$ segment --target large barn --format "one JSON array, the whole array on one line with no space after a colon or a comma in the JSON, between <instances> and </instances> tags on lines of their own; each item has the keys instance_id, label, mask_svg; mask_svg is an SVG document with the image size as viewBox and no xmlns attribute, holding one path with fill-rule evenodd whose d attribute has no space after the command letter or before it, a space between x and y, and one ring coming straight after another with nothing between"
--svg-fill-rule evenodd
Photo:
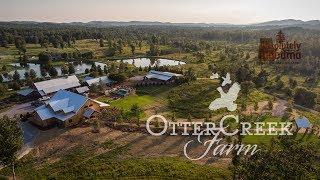
<instances>
[{"instance_id":1,"label":"large barn","mask_svg":"<svg viewBox=\"0 0 320 180\"><path fill-rule=\"evenodd\" d=\"M64 90L60 90L52 96L45 104L35 109L35 116L30 120L35 124L42 127L47 127L55 125L59 125L65 127L77 124L82 118L90 118L94 112L100 112L101 108L109 105L90 99L86 97L69 91Z\"/></svg>"},{"instance_id":2,"label":"large barn","mask_svg":"<svg viewBox=\"0 0 320 180\"><path fill-rule=\"evenodd\" d=\"M173 83L179 78L183 76L183 75L175 73L169 72L164 72L160 71L150 70L146 76L144 76L143 80L136 83L138 85L145 85L162 84L168 84Z\"/></svg>"},{"instance_id":3,"label":"large barn","mask_svg":"<svg viewBox=\"0 0 320 180\"><path fill-rule=\"evenodd\" d=\"M75 75L73 75L71 76L58 78L44 81L34 83L30 88L19 91L18 94L22 95L23 96L36 96L41 97L50 95L62 89L65 90L72 89L80 86L81 85L78 79Z\"/></svg>"}]
</instances>

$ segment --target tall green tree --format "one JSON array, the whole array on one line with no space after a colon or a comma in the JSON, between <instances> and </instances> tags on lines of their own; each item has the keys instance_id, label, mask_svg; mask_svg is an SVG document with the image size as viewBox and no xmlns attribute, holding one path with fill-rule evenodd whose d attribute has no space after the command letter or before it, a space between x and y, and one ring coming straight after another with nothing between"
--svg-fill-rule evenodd
<instances>
[{"instance_id":1,"label":"tall green tree","mask_svg":"<svg viewBox=\"0 0 320 180\"><path fill-rule=\"evenodd\" d=\"M31 69L29 73L30 74L30 78L35 79L37 76L36 72L34 71L36 70Z\"/></svg>"},{"instance_id":2,"label":"tall green tree","mask_svg":"<svg viewBox=\"0 0 320 180\"><path fill-rule=\"evenodd\" d=\"M17 82L20 81L20 77L21 79L20 75L17 70L16 70L13 75L13 80Z\"/></svg>"},{"instance_id":3,"label":"tall green tree","mask_svg":"<svg viewBox=\"0 0 320 180\"><path fill-rule=\"evenodd\" d=\"M309 108L313 108L315 106L316 102L316 100L317 94L304 88L298 88L295 93L294 96L294 101L295 103Z\"/></svg>"},{"instance_id":4,"label":"tall green tree","mask_svg":"<svg viewBox=\"0 0 320 180\"><path fill-rule=\"evenodd\" d=\"M103 74L103 71L100 65L97 66L97 71L100 76L104 75Z\"/></svg>"},{"instance_id":5,"label":"tall green tree","mask_svg":"<svg viewBox=\"0 0 320 180\"><path fill-rule=\"evenodd\" d=\"M3 76L4 75L0 74L0 83L2 83L4 79L3 80Z\"/></svg>"},{"instance_id":6,"label":"tall green tree","mask_svg":"<svg viewBox=\"0 0 320 180\"><path fill-rule=\"evenodd\" d=\"M190 67L184 75L184 77L186 81L188 84L192 81L195 81L196 80L196 76L193 69L191 68Z\"/></svg>"},{"instance_id":7,"label":"tall green tree","mask_svg":"<svg viewBox=\"0 0 320 180\"><path fill-rule=\"evenodd\" d=\"M65 75L69 73L69 69L67 65L63 65L61 68L62 75L63 73Z\"/></svg>"},{"instance_id":8,"label":"tall green tree","mask_svg":"<svg viewBox=\"0 0 320 180\"><path fill-rule=\"evenodd\" d=\"M254 82L256 85L256 87L264 87L268 81L268 78L269 74L264 70L262 70L257 76L256 78L255 76Z\"/></svg>"},{"instance_id":9,"label":"tall green tree","mask_svg":"<svg viewBox=\"0 0 320 180\"><path fill-rule=\"evenodd\" d=\"M1 70L5 72L6 70L7 72L7 66L5 65L3 65Z\"/></svg>"},{"instance_id":10,"label":"tall green tree","mask_svg":"<svg viewBox=\"0 0 320 180\"><path fill-rule=\"evenodd\" d=\"M135 55L135 50L136 48L134 44L130 44L131 51L132 55Z\"/></svg>"},{"instance_id":11,"label":"tall green tree","mask_svg":"<svg viewBox=\"0 0 320 180\"><path fill-rule=\"evenodd\" d=\"M11 119L6 116L0 118L0 147L0 162L5 165L8 166L12 166L12 171L14 179L15 179L15 168L14 170L15 163L17 159L17 154L20 149L21 149L23 144L22 131L19 125L19 121L15 118Z\"/></svg>"},{"instance_id":12,"label":"tall green tree","mask_svg":"<svg viewBox=\"0 0 320 180\"><path fill-rule=\"evenodd\" d=\"M29 72L27 70L24 74L25 79L29 78L30 76Z\"/></svg>"},{"instance_id":13,"label":"tall green tree","mask_svg":"<svg viewBox=\"0 0 320 180\"><path fill-rule=\"evenodd\" d=\"M131 115L132 117L136 118L137 122L138 127L140 125L140 121L142 110L138 105L139 104L133 104L130 109Z\"/></svg>"},{"instance_id":14,"label":"tall green tree","mask_svg":"<svg viewBox=\"0 0 320 180\"><path fill-rule=\"evenodd\" d=\"M11 88L14 90L20 90L21 86L18 82L14 81L10 83L9 86Z\"/></svg>"},{"instance_id":15,"label":"tall green tree","mask_svg":"<svg viewBox=\"0 0 320 180\"><path fill-rule=\"evenodd\" d=\"M151 44L150 47L150 49L147 53L148 55L153 56L159 56L160 54L160 50L158 46L154 44Z\"/></svg>"},{"instance_id":16,"label":"tall green tree","mask_svg":"<svg viewBox=\"0 0 320 180\"><path fill-rule=\"evenodd\" d=\"M5 95L8 90L6 86L4 84L0 84L0 94L1 96Z\"/></svg>"},{"instance_id":17,"label":"tall green tree","mask_svg":"<svg viewBox=\"0 0 320 180\"><path fill-rule=\"evenodd\" d=\"M105 72L103 73L107 75L108 73L108 68L105 64L103 71Z\"/></svg>"},{"instance_id":18,"label":"tall green tree","mask_svg":"<svg viewBox=\"0 0 320 180\"><path fill-rule=\"evenodd\" d=\"M39 61L43 66L44 67L48 69L51 67L52 63L52 57L49 53L45 52L41 52L43 53L39 53L38 57L39 59Z\"/></svg>"},{"instance_id":19,"label":"tall green tree","mask_svg":"<svg viewBox=\"0 0 320 180\"><path fill-rule=\"evenodd\" d=\"M40 72L42 77L46 77L47 76L47 72L45 68L41 67L40 68Z\"/></svg>"},{"instance_id":20,"label":"tall green tree","mask_svg":"<svg viewBox=\"0 0 320 180\"><path fill-rule=\"evenodd\" d=\"M104 47L104 43L103 39L100 39L99 42L100 47Z\"/></svg>"},{"instance_id":21,"label":"tall green tree","mask_svg":"<svg viewBox=\"0 0 320 180\"><path fill-rule=\"evenodd\" d=\"M26 52L26 48L25 45L26 43L23 37L19 36L15 38L15 42L14 43L16 48L18 49L20 56Z\"/></svg>"},{"instance_id":22,"label":"tall green tree","mask_svg":"<svg viewBox=\"0 0 320 180\"><path fill-rule=\"evenodd\" d=\"M139 117L141 115L142 111L140 107L139 108L138 103L137 105L136 103L132 105L130 109L132 116L137 117Z\"/></svg>"},{"instance_id":23,"label":"tall green tree","mask_svg":"<svg viewBox=\"0 0 320 180\"><path fill-rule=\"evenodd\" d=\"M243 65L239 68L238 69L236 73L237 82L240 83L246 81L251 81L252 79L253 74L254 74L252 69L248 66L250 65L244 64L246 65Z\"/></svg>"},{"instance_id":24,"label":"tall green tree","mask_svg":"<svg viewBox=\"0 0 320 180\"><path fill-rule=\"evenodd\" d=\"M49 75L52 77L57 77L58 75L58 71L55 69L57 68L51 67L49 71Z\"/></svg>"},{"instance_id":25,"label":"tall green tree","mask_svg":"<svg viewBox=\"0 0 320 180\"><path fill-rule=\"evenodd\" d=\"M73 64L74 63L70 63L69 62L68 67L69 74L74 74L75 72L75 68Z\"/></svg>"}]
</instances>

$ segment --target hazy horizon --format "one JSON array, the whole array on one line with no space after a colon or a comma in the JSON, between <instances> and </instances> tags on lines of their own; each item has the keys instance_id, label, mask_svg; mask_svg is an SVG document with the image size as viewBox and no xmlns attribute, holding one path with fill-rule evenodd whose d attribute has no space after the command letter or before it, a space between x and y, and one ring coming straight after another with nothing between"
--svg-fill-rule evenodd
<instances>
[{"instance_id":1,"label":"hazy horizon","mask_svg":"<svg viewBox=\"0 0 320 180\"><path fill-rule=\"evenodd\" d=\"M133 1L127 0L93 0L89 1L83 0L70 0L66 1L60 0L52 1L30 0L13 0L7 1L1 0L0 15L0 21L23 21L54 22L58 23L67 22L111 21L121 21L125 22L132 21L150 21L180 23L216 23L245 24L258 23L268 21L288 19L294 19L307 21L310 20L316 20L320 18L317 8L320 4L318 0L309 0L307 3L296 0L223 0L164 0L160 1L142 0L137 0Z\"/></svg>"}]
</instances>

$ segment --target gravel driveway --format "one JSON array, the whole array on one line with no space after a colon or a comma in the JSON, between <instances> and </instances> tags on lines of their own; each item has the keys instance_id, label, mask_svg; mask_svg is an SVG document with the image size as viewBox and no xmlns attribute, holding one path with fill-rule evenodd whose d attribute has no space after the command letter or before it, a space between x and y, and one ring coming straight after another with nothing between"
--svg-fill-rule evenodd
<instances>
[{"instance_id":1,"label":"gravel driveway","mask_svg":"<svg viewBox=\"0 0 320 180\"><path fill-rule=\"evenodd\" d=\"M27 113L28 112L30 113L31 112L35 109L34 108L31 104L33 102L30 102L26 103L15 105L9 109L5 111L0 113L0 117L5 116L3 115L7 115L9 117L14 117L14 115L18 115Z\"/></svg>"}]
</instances>

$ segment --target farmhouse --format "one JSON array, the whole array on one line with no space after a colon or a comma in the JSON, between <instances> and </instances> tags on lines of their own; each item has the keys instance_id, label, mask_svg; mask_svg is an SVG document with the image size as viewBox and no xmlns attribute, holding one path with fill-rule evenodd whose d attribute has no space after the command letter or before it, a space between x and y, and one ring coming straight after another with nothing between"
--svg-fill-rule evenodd
<instances>
[{"instance_id":1,"label":"farmhouse","mask_svg":"<svg viewBox=\"0 0 320 180\"><path fill-rule=\"evenodd\" d=\"M66 90L75 88L80 86L80 83L78 79L75 75L70 76L48 80L34 83L31 87L20 91L17 93L23 96L32 96L41 97L50 95L62 89Z\"/></svg>"},{"instance_id":2,"label":"farmhouse","mask_svg":"<svg viewBox=\"0 0 320 180\"><path fill-rule=\"evenodd\" d=\"M183 76L183 75L170 72L164 72L160 71L150 70L147 75L143 78L144 79L136 84L139 85L145 85L162 84L168 84L173 83L179 78Z\"/></svg>"},{"instance_id":3,"label":"farmhouse","mask_svg":"<svg viewBox=\"0 0 320 180\"><path fill-rule=\"evenodd\" d=\"M100 112L101 108L109 105L88 98L79 94L64 90L60 90L52 96L45 104L35 109L35 116L30 120L35 124L42 127L46 127L50 126L57 125L65 127L77 124L81 119L86 118L90 118L94 112Z\"/></svg>"}]
</instances>

